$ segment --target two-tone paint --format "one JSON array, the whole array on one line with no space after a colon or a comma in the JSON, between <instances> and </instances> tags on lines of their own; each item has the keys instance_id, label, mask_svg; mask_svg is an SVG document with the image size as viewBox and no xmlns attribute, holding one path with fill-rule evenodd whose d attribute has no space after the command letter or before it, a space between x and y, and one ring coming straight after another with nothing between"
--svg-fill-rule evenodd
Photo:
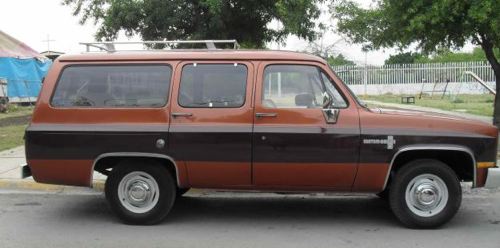
<instances>
[{"instance_id":1,"label":"two-tone paint","mask_svg":"<svg viewBox=\"0 0 500 248\"><path fill-rule=\"evenodd\" d=\"M497 128L487 124L444 116L437 116L425 113L368 109L359 104L322 59L298 53L270 51L218 51L214 52L176 52L62 56L54 64L47 76L37 103L31 123L26 131L26 151L28 163L36 181L46 183L85 186L91 185L93 170L101 159L109 157L150 157L168 160L175 168L178 185L184 187L272 190L287 191L328 191L379 192L385 188L395 159L406 152L421 150L456 150L470 156L470 175L476 186L483 186L486 175L485 169L477 168L477 164L483 162L493 163L496 159ZM167 64L173 69L167 106L156 108L55 108L50 105L50 100L60 74L65 67L71 65L132 64ZM316 66L332 79L349 104L341 110L338 120L334 125L326 123L321 109L269 109L261 105L262 83L264 69L271 64L302 64ZM184 108L178 104L177 96L183 66L192 63L242 63L248 68L246 102L239 108ZM159 139L166 141L165 146L156 146Z\"/></svg>"}]
</instances>

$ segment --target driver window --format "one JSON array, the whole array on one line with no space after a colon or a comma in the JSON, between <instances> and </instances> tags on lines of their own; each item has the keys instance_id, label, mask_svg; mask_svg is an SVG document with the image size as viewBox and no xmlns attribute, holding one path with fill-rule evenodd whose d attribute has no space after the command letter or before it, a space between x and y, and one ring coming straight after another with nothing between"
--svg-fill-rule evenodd
<instances>
[{"instance_id":1,"label":"driver window","mask_svg":"<svg viewBox=\"0 0 500 248\"><path fill-rule=\"evenodd\" d=\"M264 75L262 101L263 106L267 108L322 108L323 104L323 94L325 90L323 85L321 76L317 67L305 65L272 65L265 68Z\"/></svg>"}]
</instances>

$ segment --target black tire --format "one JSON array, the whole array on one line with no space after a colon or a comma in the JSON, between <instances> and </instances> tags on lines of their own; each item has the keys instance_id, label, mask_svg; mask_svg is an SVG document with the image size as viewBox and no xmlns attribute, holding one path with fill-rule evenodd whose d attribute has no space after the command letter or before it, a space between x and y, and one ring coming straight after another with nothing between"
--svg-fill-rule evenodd
<instances>
[{"instance_id":1,"label":"black tire","mask_svg":"<svg viewBox=\"0 0 500 248\"><path fill-rule=\"evenodd\" d=\"M177 197L181 197L182 196L190 190L190 188L177 188Z\"/></svg>"},{"instance_id":2,"label":"black tire","mask_svg":"<svg viewBox=\"0 0 500 248\"><path fill-rule=\"evenodd\" d=\"M150 225L155 224L161 221L167 216L175 201L176 195L176 186L175 181L169 171L160 164L153 161L140 161L136 160L133 162L129 162L116 166L111 172L105 183L105 195L113 211L124 223L138 225ZM136 211L138 212L131 211L119 198L119 187L120 183L127 175L131 175L137 173L151 177L148 179L154 179L158 187L157 192L157 201L150 204L152 208L144 212Z\"/></svg>"},{"instance_id":3,"label":"black tire","mask_svg":"<svg viewBox=\"0 0 500 248\"><path fill-rule=\"evenodd\" d=\"M462 192L459 180L456 174L450 167L440 161L428 159L423 159L410 162L403 166L396 174L392 181L389 194L389 203L392 210L396 217L406 226L412 228L436 228L448 222L457 212L461 204L462 198ZM409 184L419 176L426 177L426 175L437 176L436 180L431 180L431 182L436 182L440 179L446 186L448 196L448 200L443 202L443 208L436 213L432 213L433 210L428 212L432 216L423 216L416 213L410 209L409 204L406 199L406 191ZM410 196L415 194L409 194Z\"/></svg>"}]
</instances>

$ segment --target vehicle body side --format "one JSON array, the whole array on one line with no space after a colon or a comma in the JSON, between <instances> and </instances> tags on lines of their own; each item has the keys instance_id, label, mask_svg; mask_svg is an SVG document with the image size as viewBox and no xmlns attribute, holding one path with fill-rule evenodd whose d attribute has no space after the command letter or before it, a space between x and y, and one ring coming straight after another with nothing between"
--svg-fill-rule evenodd
<instances>
[{"instance_id":1,"label":"vehicle body side","mask_svg":"<svg viewBox=\"0 0 500 248\"><path fill-rule=\"evenodd\" d=\"M487 169L476 167L479 162L496 162L496 145L498 132L490 126L472 121L414 113L374 110L361 106L322 59L310 56L281 53L242 52L237 54L212 52L204 53L186 52L147 55L118 55L108 56L98 55L62 57L54 63L46 78L33 115L32 121L26 132L26 146L27 160L36 181L44 183L85 186L91 186L94 170L111 168L124 159L137 158L158 160L175 172L178 188L219 188L230 189L284 191L332 191L377 192L384 190L392 172L403 160L431 154L439 160L445 152L454 152L461 167L456 170L463 181L474 181L475 186L484 186ZM156 64L171 66L172 72L168 101L165 106L156 108L68 108L51 106L51 98L61 73L67 67L77 65L105 65ZM320 110L299 109L270 111L261 106L264 68L272 64L314 65L329 76L349 104L341 109L337 124L326 124ZM190 63L211 64L243 63L247 69L246 101L240 108L188 109L178 105L178 94L183 66ZM280 118L255 118L257 111L277 112ZM190 113L189 117L171 117L175 113ZM157 140L166 140L166 146L158 147Z\"/></svg>"}]
</instances>

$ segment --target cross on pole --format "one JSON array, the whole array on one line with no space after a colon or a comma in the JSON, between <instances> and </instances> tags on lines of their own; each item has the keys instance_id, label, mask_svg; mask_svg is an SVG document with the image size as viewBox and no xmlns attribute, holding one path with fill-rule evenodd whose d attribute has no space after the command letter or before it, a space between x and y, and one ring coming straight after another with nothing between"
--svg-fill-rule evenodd
<instances>
[{"instance_id":1,"label":"cross on pole","mask_svg":"<svg viewBox=\"0 0 500 248\"><path fill-rule=\"evenodd\" d=\"M47 38L46 40L42 40L42 42L46 42L47 44L47 52L50 52L50 42L52 41L56 41L54 40L50 40L50 36L51 35L47 34Z\"/></svg>"}]
</instances>

